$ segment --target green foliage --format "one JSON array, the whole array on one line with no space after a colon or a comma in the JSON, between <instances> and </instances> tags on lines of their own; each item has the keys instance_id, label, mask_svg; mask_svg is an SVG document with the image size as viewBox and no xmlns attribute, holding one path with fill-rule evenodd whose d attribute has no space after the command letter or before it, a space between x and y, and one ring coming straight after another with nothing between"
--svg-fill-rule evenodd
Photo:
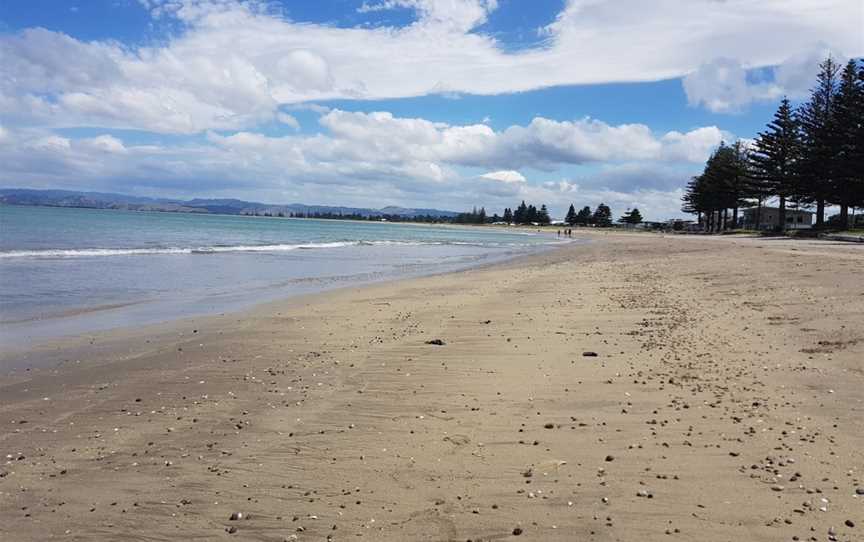
<instances>
[{"instance_id":1,"label":"green foliage","mask_svg":"<svg viewBox=\"0 0 864 542\"><path fill-rule=\"evenodd\" d=\"M625 224L635 225L640 223L644 220L638 208L635 208L631 210L626 212L620 217L618 221Z\"/></svg>"},{"instance_id":2,"label":"green foliage","mask_svg":"<svg viewBox=\"0 0 864 542\"><path fill-rule=\"evenodd\" d=\"M612 224L612 213L610 208L604 203L599 204L592 217L592 223L599 227L610 227Z\"/></svg>"},{"instance_id":3,"label":"green foliage","mask_svg":"<svg viewBox=\"0 0 864 542\"><path fill-rule=\"evenodd\" d=\"M589 206L584 206L577 214L576 219L576 223L583 226L586 226L592 223L593 214Z\"/></svg>"},{"instance_id":4,"label":"green foliage","mask_svg":"<svg viewBox=\"0 0 864 542\"><path fill-rule=\"evenodd\" d=\"M573 204L571 204L566 215L565 220L566 223L571 226L575 225L577 222L577 214L575 208Z\"/></svg>"},{"instance_id":5,"label":"green foliage","mask_svg":"<svg viewBox=\"0 0 864 542\"><path fill-rule=\"evenodd\" d=\"M551 220L548 210L545 204L542 204L540 209L537 212L537 222L542 225L546 225L550 224Z\"/></svg>"},{"instance_id":6,"label":"green foliage","mask_svg":"<svg viewBox=\"0 0 864 542\"><path fill-rule=\"evenodd\" d=\"M487 222L487 218L485 208L482 207L478 210L475 206L470 213L461 213L453 219L453 223L466 224L484 224Z\"/></svg>"},{"instance_id":7,"label":"green foliage","mask_svg":"<svg viewBox=\"0 0 864 542\"><path fill-rule=\"evenodd\" d=\"M797 194L799 203L817 205L817 226L821 226L824 220L824 207L830 195L832 179L836 172L836 162L833 157L838 139L833 118L835 111L837 92L837 78L839 67L830 56L821 63L816 86L811 92L810 99L798 109L797 116L801 131L801 156L797 169L799 184Z\"/></svg>"},{"instance_id":8,"label":"green foliage","mask_svg":"<svg viewBox=\"0 0 864 542\"><path fill-rule=\"evenodd\" d=\"M682 211L705 216L708 229L725 229L727 209L732 209L736 219L738 207L760 205L772 197L778 197L780 204L780 224L785 227L785 209L788 201L800 206L816 205L817 227L823 225L825 205L836 204L842 208L838 223L848 223L848 209L864 205L864 108L864 70L854 59L847 63L840 75L840 66L829 57L821 63L816 85L807 101L794 111L788 99L783 98L774 116L749 149L739 141L729 145L722 143L710 156L702 173L689 181L682 199Z\"/></svg>"}]
</instances>

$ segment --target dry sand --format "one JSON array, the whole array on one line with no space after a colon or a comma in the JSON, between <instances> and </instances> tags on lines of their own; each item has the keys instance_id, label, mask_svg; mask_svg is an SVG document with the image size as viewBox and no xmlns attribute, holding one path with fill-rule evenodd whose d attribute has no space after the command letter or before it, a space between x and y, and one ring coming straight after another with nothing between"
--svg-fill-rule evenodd
<instances>
[{"instance_id":1,"label":"dry sand","mask_svg":"<svg viewBox=\"0 0 864 542\"><path fill-rule=\"evenodd\" d=\"M346 290L268 305L248 312L99 335L29 352L4 355L3 365L24 362L41 366L0 379L0 540L473 540L687 541L864 540L864 486L864 247L821 242L642 235L593 235L597 242L487 269Z\"/></svg>"}]
</instances>

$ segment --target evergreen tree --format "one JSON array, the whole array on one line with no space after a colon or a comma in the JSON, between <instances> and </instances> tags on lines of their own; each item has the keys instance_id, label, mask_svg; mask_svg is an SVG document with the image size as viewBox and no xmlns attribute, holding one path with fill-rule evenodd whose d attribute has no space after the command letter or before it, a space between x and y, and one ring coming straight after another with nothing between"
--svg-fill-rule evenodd
<instances>
[{"instance_id":1,"label":"evergreen tree","mask_svg":"<svg viewBox=\"0 0 864 542\"><path fill-rule=\"evenodd\" d=\"M513 214L513 219L514 223L519 224L524 224L527 222L528 208L524 199Z\"/></svg>"},{"instance_id":2,"label":"evergreen tree","mask_svg":"<svg viewBox=\"0 0 864 542\"><path fill-rule=\"evenodd\" d=\"M479 210L477 222L480 224L485 224L487 220L486 212L484 207L481 207L480 212Z\"/></svg>"},{"instance_id":3,"label":"evergreen tree","mask_svg":"<svg viewBox=\"0 0 864 542\"><path fill-rule=\"evenodd\" d=\"M508 224L513 222L514 221L513 214L510 208L505 208L503 215L503 221L508 223Z\"/></svg>"},{"instance_id":4,"label":"evergreen tree","mask_svg":"<svg viewBox=\"0 0 864 542\"><path fill-rule=\"evenodd\" d=\"M592 218L593 214L589 206L584 206L578 213L576 217L576 222L582 226L586 226L592 223Z\"/></svg>"},{"instance_id":5,"label":"evergreen tree","mask_svg":"<svg viewBox=\"0 0 864 542\"><path fill-rule=\"evenodd\" d=\"M692 177L688 184L682 197L682 212L693 214L697 214L697 222L702 224L702 214L707 210L707 206L704 201L704 183L702 175Z\"/></svg>"},{"instance_id":6,"label":"evergreen tree","mask_svg":"<svg viewBox=\"0 0 864 542\"><path fill-rule=\"evenodd\" d=\"M574 205L571 203L565 218L565 222L571 227L576 224L577 220L577 214Z\"/></svg>"},{"instance_id":7,"label":"evergreen tree","mask_svg":"<svg viewBox=\"0 0 864 542\"><path fill-rule=\"evenodd\" d=\"M625 224L635 225L641 223L643 220L642 216L638 208L631 209L633 210L628 210L625 214L620 217L618 221Z\"/></svg>"},{"instance_id":8,"label":"evergreen tree","mask_svg":"<svg viewBox=\"0 0 864 542\"><path fill-rule=\"evenodd\" d=\"M526 212L525 217L524 224L530 224L534 223L538 221L538 211L534 205L529 205Z\"/></svg>"},{"instance_id":9,"label":"evergreen tree","mask_svg":"<svg viewBox=\"0 0 864 542\"><path fill-rule=\"evenodd\" d=\"M548 210L545 204L542 204L541 207L537 213L537 222L542 225L546 225L550 224L551 220Z\"/></svg>"},{"instance_id":10,"label":"evergreen tree","mask_svg":"<svg viewBox=\"0 0 864 542\"><path fill-rule=\"evenodd\" d=\"M593 223L598 227L610 227L612 224L612 214L611 209L604 203L599 204L592 217Z\"/></svg>"},{"instance_id":11,"label":"evergreen tree","mask_svg":"<svg viewBox=\"0 0 864 542\"><path fill-rule=\"evenodd\" d=\"M757 229L760 224L761 205L763 198L771 195L779 197L779 228L785 230L786 204L788 199L794 197L797 187L795 174L801 146L798 123L792 112L789 100L784 97L774 115L773 119L767 126L766 131L759 133L750 156L755 181L752 191L757 199L760 209L757 210Z\"/></svg>"},{"instance_id":12,"label":"evergreen tree","mask_svg":"<svg viewBox=\"0 0 864 542\"><path fill-rule=\"evenodd\" d=\"M725 189L729 205L733 208L732 227L738 227L738 220L739 208L751 206L750 199L754 193L752 175L750 164L750 150L739 140L730 146L724 165L725 171Z\"/></svg>"},{"instance_id":13,"label":"evergreen tree","mask_svg":"<svg viewBox=\"0 0 864 542\"><path fill-rule=\"evenodd\" d=\"M840 214L839 219L840 227L844 229L849 227L849 208L864 205L864 152L864 99L864 68L859 69L855 60L849 60L843 70L837 92L831 126L835 143L833 158L835 164L832 171L829 201L840 206Z\"/></svg>"},{"instance_id":14,"label":"evergreen tree","mask_svg":"<svg viewBox=\"0 0 864 542\"><path fill-rule=\"evenodd\" d=\"M816 227L820 229L824 225L826 203L831 195L833 180L836 173L836 162L834 155L837 142L836 133L832 128L834 124L833 117L836 104L838 66L830 56L821 63L816 85L812 91L809 101L797 110L797 116L800 123L802 136L802 156L798 164L799 181L799 202L807 204L816 204Z\"/></svg>"}]
</instances>

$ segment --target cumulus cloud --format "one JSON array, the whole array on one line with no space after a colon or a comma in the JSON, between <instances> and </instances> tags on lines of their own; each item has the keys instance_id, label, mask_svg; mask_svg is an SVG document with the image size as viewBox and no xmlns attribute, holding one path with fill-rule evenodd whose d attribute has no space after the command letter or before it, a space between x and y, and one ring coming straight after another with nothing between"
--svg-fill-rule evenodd
<instances>
[{"instance_id":1,"label":"cumulus cloud","mask_svg":"<svg viewBox=\"0 0 864 542\"><path fill-rule=\"evenodd\" d=\"M747 80L747 72L739 62L733 59L720 58L704 64L683 79L683 86L690 105L695 106L703 105L711 111L723 113L739 111L743 107L753 101L763 99L774 99L782 92L778 86L768 83L752 83Z\"/></svg>"},{"instance_id":2,"label":"cumulus cloud","mask_svg":"<svg viewBox=\"0 0 864 542\"><path fill-rule=\"evenodd\" d=\"M196 195L228 195L282 202L296 200L321 203L381 206L385 204L463 208L467 201L488 207L513 205L514 199L547 203L553 210L572 201L592 201L601 194L630 194L641 191L669 191L681 186L690 174L686 168L697 168L724 134L714 127L698 128L686 133L672 132L657 135L645 125L610 125L597 120L555 121L538 117L526 125L514 125L498 132L485 124L453 125L423 119L398 117L386 112L361 113L332 110L319 119L324 132L311 135L297 134L275 137L249 131L207 132L205 139L170 145L133 145L109 133L91 137L65 137L39 129L5 130L0 134L0 178L13 185L83 188L125 192L183 192ZM543 184L532 180L530 172L564 166L577 167L589 163L595 173L582 179Z\"/></svg>"},{"instance_id":3,"label":"cumulus cloud","mask_svg":"<svg viewBox=\"0 0 864 542\"><path fill-rule=\"evenodd\" d=\"M673 131L657 136L648 126L641 124L623 124L615 126L590 118L573 121L558 121L537 116L527 126L513 125L498 133L486 124L449 125L418 118L398 118L387 112L362 113L334 110L321 117L321 122L336 138L342 151L351 156L375 156L377 161L400 160L407 156L422 160L441 161L455 165L516 170L525 167L551 170L562 164L578 164L646 160L701 163L723 138L731 139L731 134L725 134L715 126L698 128L686 133Z\"/></svg>"},{"instance_id":4,"label":"cumulus cloud","mask_svg":"<svg viewBox=\"0 0 864 542\"><path fill-rule=\"evenodd\" d=\"M805 97L815 82L819 64L829 55L841 64L846 61L843 55L824 44L818 44L813 47L793 54L778 65L767 68L754 75L741 61L730 58L716 58L701 65L698 69L684 77L682 82L690 106L703 106L710 111L718 113L733 113L741 111L753 102L775 100L784 95L794 99Z\"/></svg>"},{"instance_id":5,"label":"cumulus cloud","mask_svg":"<svg viewBox=\"0 0 864 542\"><path fill-rule=\"evenodd\" d=\"M851 56L864 54L860 30L862 6L855 0L826 0L817 4L804 0L768 0L756 6L747 0L709 1L675 0L649 4L641 0L570 0L555 22L547 28L548 42L540 47L516 53L506 52L493 37L476 31L498 4L492 0L386 0L364 4L368 10L409 7L418 13L416 22L401 28L379 27L348 28L293 22L264 2L233 0L141 0L155 16L180 21L181 31L164 41L135 48L112 42L88 42L40 28L0 36L0 113L14 122L51 127L92 126L174 133L248 129L273 119L282 105L333 99L376 99L406 97L445 92L487 94L523 91L556 85L655 80L690 75L690 100L721 110L737 107L753 89L741 88L741 73L733 66L701 65L720 51L746 68L780 65L802 50L800 44L827 43ZM719 82L722 92L714 97L709 85Z\"/></svg>"}]
</instances>

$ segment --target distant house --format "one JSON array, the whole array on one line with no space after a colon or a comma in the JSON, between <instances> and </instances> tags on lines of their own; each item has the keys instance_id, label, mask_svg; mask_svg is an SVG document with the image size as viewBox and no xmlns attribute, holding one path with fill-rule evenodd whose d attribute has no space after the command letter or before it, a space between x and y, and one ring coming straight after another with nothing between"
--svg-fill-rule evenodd
<instances>
[{"instance_id":1,"label":"distant house","mask_svg":"<svg viewBox=\"0 0 864 542\"><path fill-rule=\"evenodd\" d=\"M775 207L763 207L761 209L755 207L743 209L743 218L742 227L746 229L757 229L757 211L759 215L759 225L758 229L765 230L770 230L777 229L779 225L779 209ZM812 225L814 213L812 212L787 208L785 212L786 229L811 229Z\"/></svg>"}]
</instances>

